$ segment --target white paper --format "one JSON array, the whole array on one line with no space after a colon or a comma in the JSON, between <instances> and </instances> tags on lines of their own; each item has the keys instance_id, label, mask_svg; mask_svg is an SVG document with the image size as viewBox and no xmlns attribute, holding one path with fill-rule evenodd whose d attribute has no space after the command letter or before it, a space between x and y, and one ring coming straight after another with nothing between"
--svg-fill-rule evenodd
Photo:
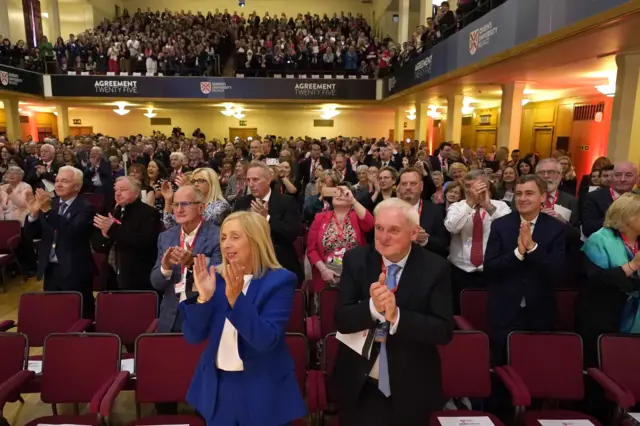
<instances>
[{"instance_id":1,"label":"white paper","mask_svg":"<svg viewBox=\"0 0 640 426\"><path fill-rule=\"evenodd\" d=\"M438 420L442 426L495 426L491 420L488 416L470 416L468 417L438 417Z\"/></svg>"},{"instance_id":2,"label":"white paper","mask_svg":"<svg viewBox=\"0 0 640 426\"><path fill-rule=\"evenodd\" d=\"M28 370L33 372L38 375L41 374L42 370L42 361L40 360L29 360L27 368Z\"/></svg>"},{"instance_id":3,"label":"white paper","mask_svg":"<svg viewBox=\"0 0 640 426\"><path fill-rule=\"evenodd\" d=\"M575 419L577 420L570 419L565 420L538 420L542 426L594 426L592 422L588 420L582 419Z\"/></svg>"},{"instance_id":4,"label":"white paper","mask_svg":"<svg viewBox=\"0 0 640 426\"><path fill-rule=\"evenodd\" d=\"M592 192L598 189L600 189L600 187L598 186L589 186L588 192Z\"/></svg>"},{"instance_id":5,"label":"white paper","mask_svg":"<svg viewBox=\"0 0 640 426\"><path fill-rule=\"evenodd\" d=\"M48 192L54 192L55 186L56 185L52 182L46 179L43 179L42 182L45 187L45 190Z\"/></svg>"},{"instance_id":6,"label":"white paper","mask_svg":"<svg viewBox=\"0 0 640 426\"><path fill-rule=\"evenodd\" d=\"M341 342L357 353L361 355L368 335L369 330L365 330L355 333L347 334L343 334L337 331L336 336L337 340ZM367 356L368 359L370 356L371 347Z\"/></svg>"},{"instance_id":7,"label":"white paper","mask_svg":"<svg viewBox=\"0 0 640 426\"><path fill-rule=\"evenodd\" d=\"M0 259L1 259L5 257L10 255L8 254L0 254Z\"/></svg>"},{"instance_id":8,"label":"white paper","mask_svg":"<svg viewBox=\"0 0 640 426\"><path fill-rule=\"evenodd\" d=\"M627 413L630 417L634 419L635 421L640 423L640 413Z\"/></svg>"},{"instance_id":9,"label":"white paper","mask_svg":"<svg viewBox=\"0 0 640 426\"><path fill-rule=\"evenodd\" d=\"M554 203L554 211L560 215L561 216L568 222L570 220L572 212L568 209L556 203L555 205Z\"/></svg>"},{"instance_id":10,"label":"white paper","mask_svg":"<svg viewBox=\"0 0 640 426\"><path fill-rule=\"evenodd\" d=\"M121 360L121 371L126 371L130 373L130 375L134 375L135 373L135 360L133 359L125 359Z\"/></svg>"}]
</instances>

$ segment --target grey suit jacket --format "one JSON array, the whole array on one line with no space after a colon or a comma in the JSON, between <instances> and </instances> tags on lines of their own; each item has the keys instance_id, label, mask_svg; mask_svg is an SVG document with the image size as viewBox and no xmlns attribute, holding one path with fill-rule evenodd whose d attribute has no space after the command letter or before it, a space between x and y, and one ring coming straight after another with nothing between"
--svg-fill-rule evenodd
<instances>
[{"instance_id":1,"label":"grey suit jacket","mask_svg":"<svg viewBox=\"0 0 640 426\"><path fill-rule=\"evenodd\" d=\"M161 263L163 255L169 247L179 246L181 226L175 226L160 234L158 241L158 253L156 262L151 272L150 276L151 284L155 289L163 294L159 318L158 332L170 332L175 321L178 309L179 299L179 295L175 293L174 285L180 281L181 277L181 267L176 265L172 269L172 274L169 279L165 278L161 271ZM193 250L194 255L201 253L210 258L210 265L219 265L222 261L220 245L220 228L212 222L204 221L196 238Z\"/></svg>"}]
</instances>

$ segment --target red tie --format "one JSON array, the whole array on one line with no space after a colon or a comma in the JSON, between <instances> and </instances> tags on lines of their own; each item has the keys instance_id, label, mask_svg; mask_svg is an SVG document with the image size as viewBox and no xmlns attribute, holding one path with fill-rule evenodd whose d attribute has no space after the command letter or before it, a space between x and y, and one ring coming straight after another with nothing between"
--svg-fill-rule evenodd
<instances>
[{"instance_id":1,"label":"red tie","mask_svg":"<svg viewBox=\"0 0 640 426\"><path fill-rule=\"evenodd\" d=\"M479 267L483 264L483 221L482 217L480 213L480 208L476 206L476 211L473 217L472 246L471 244L470 261L474 266Z\"/></svg>"}]
</instances>

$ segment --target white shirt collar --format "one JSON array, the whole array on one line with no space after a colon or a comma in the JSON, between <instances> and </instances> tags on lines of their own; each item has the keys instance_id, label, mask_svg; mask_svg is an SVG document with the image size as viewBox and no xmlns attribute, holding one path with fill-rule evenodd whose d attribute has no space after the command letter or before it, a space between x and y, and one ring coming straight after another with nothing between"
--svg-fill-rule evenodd
<instances>
[{"instance_id":1,"label":"white shirt collar","mask_svg":"<svg viewBox=\"0 0 640 426\"><path fill-rule=\"evenodd\" d=\"M551 193L548 194L549 198L555 198L556 194L558 193L558 189L557 189Z\"/></svg>"},{"instance_id":2,"label":"white shirt collar","mask_svg":"<svg viewBox=\"0 0 640 426\"><path fill-rule=\"evenodd\" d=\"M71 198L65 201L60 198L59 200L60 206L63 203L67 205L67 207L70 207L71 205L77 197L78 196Z\"/></svg>"},{"instance_id":3,"label":"white shirt collar","mask_svg":"<svg viewBox=\"0 0 640 426\"><path fill-rule=\"evenodd\" d=\"M532 221L528 221L530 222L532 226L535 226L539 217L539 213ZM521 222L526 222L526 220L520 216L521 218Z\"/></svg>"},{"instance_id":4,"label":"white shirt collar","mask_svg":"<svg viewBox=\"0 0 640 426\"><path fill-rule=\"evenodd\" d=\"M405 266L411 251L411 247L410 249L406 256L404 257L399 261L394 263L389 260L383 256L382 258L384 263L385 267L387 267L392 264L394 264L404 269Z\"/></svg>"},{"instance_id":5,"label":"white shirt collar","mask_svg":"<svg viewBox=\"0 0 640 426\"><path fill-rule=\"evenodd\" d=\"M181 231L185 236L185 238L191 238L195 237L201 226L203 221L200 221L200 222L196 228L191 232L187 234L187 232L186 234L183 228L182 227Z\"/></svg>"},{"instance_id":6,"label":"white shirt collar","mask_svg":"<svg viewBox=\"0 0 640 426\"><path fill-rule=\"evenodd\" d=\"M269 202L271 194L271 190L270 189L266 196L265 196L261 199L265 202Z\"/></svg>"}]
</instances>

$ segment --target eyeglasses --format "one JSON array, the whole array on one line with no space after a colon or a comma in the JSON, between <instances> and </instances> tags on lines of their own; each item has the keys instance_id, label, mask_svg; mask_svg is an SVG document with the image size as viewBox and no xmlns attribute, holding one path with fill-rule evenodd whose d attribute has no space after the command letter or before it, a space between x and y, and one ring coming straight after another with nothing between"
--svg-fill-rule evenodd
<instances>
[{"instance_id":1,"label":"eyeglasses","mask_svg":"<svg viewBox=\"0 0 640 426\"><path fill-rule=\"evenodd\" d=\"M199 184L201 184L208 183L206 179L192 179L191 182L192 185Z\"/></svg>"},{"instance_id":2,"label":"eyeglasses","mask_svg":"<svg viewBox=\"0 0 640 426\"><path fill-rule=\"evenodd\" d=\"M553 176L558 174L559 172L556 170L540 170L535 173L539 176L547 176L545 175Z\"/></svg>"},{"instance_id":3,"label":"eyeglasses","mask_svg":"<svg viewBox=\"0 0 640 426\"><path fill-rule=\"evenodd\" d=\"M192 202L184 201L185 202L180 202L172 203L171 205L173 209L177 209L180 208L185 209L192 205L198 205L202 203L196 201Z\"/></svg>"}]
</instances>

